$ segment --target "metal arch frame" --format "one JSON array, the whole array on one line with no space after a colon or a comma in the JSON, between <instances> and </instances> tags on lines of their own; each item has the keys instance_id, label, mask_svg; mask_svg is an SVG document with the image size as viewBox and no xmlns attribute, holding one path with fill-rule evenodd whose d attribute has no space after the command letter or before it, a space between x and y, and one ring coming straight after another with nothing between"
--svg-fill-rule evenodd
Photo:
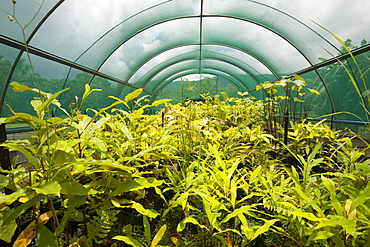
<instances>
[{"instance_id":1,"label":"metal arch frame","mask_svg":"<svg viewBox=\"0 0 370 247\"><path fill-rule=\"evenodd\" d=\"M144 88L148 83L151 80L157 75L169 67L185 61L199 60L197 59L199 58L188 58L190 59L185 59L178 61L176 61L164 67L163 66L160 68L153 68L154 72L155 71L153 75L152 75L141 85L139 86ZM211 60L223 62L234 66L235 67L241 70L252 78L256 83L257 84L259 84L258 80L253 76L250 73L250 72L233 63L233 62L215 58L209 58L205 57L201 59L204 60ZM147 75L150 73L147 73L141 77L141 79Z\"/></svg>"},{"instance_id":2,"label":"metal arch frame","mask_svg":"<svg viewBox=\"0 0 370 247\"><path fill-rule=\"evenodd\" d=\"M211 17L236 19L237 20L243 21L257 25L277 35L284 40L289 44L297 51L299 52L304 59L308 62L310 66L313 66L313 64L299 48L291 41L272 28L268 27L257 22L242 18L223 15L200 15L196 16L191 16L172 18L158 22L140 30L126 39L118 46L107 56L105 60L102 61L97 70L99 70L108 59L117 49L123 45L129 40L144 31L152 27L168 22L175 20L190 18L196 18ZM324 80L321 80L328 95L330 100L333 111L335 111L335 107L330 93L326 84ZM203 43L199 43L200 46ZM123 86L121 90L122 91L123 90ZM224 45L226 44L221 44Z\"/></svg>"},{"instance_id":3,"label":"metal arch frame","mask_svg":"<svg viewBox=\"0 0 370 247\"><path fill-rule=\"evenodd\" d=\"M15 71L17 65L23 54L25 50L23 49L19 49L18 55L16 57L10 70L4 85L0 98L0 117L2 112L6 95L8 90L11 79ZM49 17L65 0L59 0L45 15L36 26L30 34L26 41L26 44L30 44L29 43L40 28L43 24Z\"/></svg>"},{"instance_id":4,"label":"metal arch frame","mask_svg":"<svg viewBox=\"0 0 370 247\"><path fill-rule=\"evenodd\" d=\"M127 79L128 83L129 82L131 78L135 75L135 73L148 63L151 60L168 51L183 47L190 46L197 46L201 45L208 46L214 46L227 47L242 53L254 59L260 63L269 71L270 71L273 76L278 79L278 74L274 71L266 64L258 58L251 54L247 51L240 49L240 48L228 45L211 43L201 43L203 44L197 43L193 43L195 44L190 44L175 46L157 53L153 56L148 59L140 65L131 73ZM248 66L253 69L253 67L245 63ZM258 72L255 68L254 70Z\"/></svg>"},{"instance_id":5,"label":"metal arch frame","mask_svg":"<svg viewBox=\"0 0 370 247\"><path fill-rule=\"evenodd\" d=\"M193 69L188 69L181 72L180 73L179 75L173 75L171 79L166 83L163 85L161 85L161 87L157 92L157 94L152 97L151 98L151 102L152 102L159 96L163 89L173 82L175 79L183 76L195 74L199 74L199 69L197 68L191 68ZM222 78L227 81L234 86L237 90L241 91L243 91L234 84L230 79L225 77L225 76L219 74L217 72L211 71L203 74L207 74L216 76ZM164 81L160 83L163 84L164 82ZM189 72L184 72L187 71ZM223 73L222 71L221 73ZM233 77L232 79L234 79Z\"/></svg>"},{"instance_id":6,"label":"metal arch frame","mask_svg":"<svg viewBox=\"0 0 370 247\"><path fill-rule=\"evenodd\" d=\"M160 82L155 89L157 93L158 91L157 97L161 91L168 85L172 83L175 79L183 76L200 74L199 73L199 68L189 68L191 69L186 69L179 72L168 77ZM234 82L232 80L237 80L237 79L231 76L231 80L223 75L220 73L225 73L222 71L216 70L212 68L204 69L204 73L200 73L201 74L207 74L217 76L222 78L230 83L234 86L240 91L242 91L242 89Z\"/></svg>"},{"instance_id":7,"label":"metal arch frame","mask_svg":"<svg viewBox=\"0 0 370 247\"><path fill-rule=\"evenodd\" d=\"M28 46L29 52L34 55L53 61L88 73L92 75L91 81L96 75L109 80L135 88L136 87L116 78L78 64L51 54L42 50L35 48L31 46ZM3 89L0 98L0 116L2 111L4 104L5 99L10 82L15 70L18 63L22 56L25 51L25 44L5 36L0 35L0 43L15 48L19 50L19 52L13 63L3 87ZM50 16L65 0L59 0L44 16L32 31L26 41L26 44L28 44L43 24ZM151 94L156 94L151 92L147 92Z\"/></svg>"},{"instance_id":8,"label":"metal arch frame","mask_svg":"<svg viewBox=\"0 0 370 247\"><path fill-rule=\"evenodd\" d=\"M282 11L267 5L262 4L254 1L249 1L252 2L257 3L269 8L273 9L280 12L284 14L308 28L312 31L317 35L319 35L319 37L324 38L318 34L303 23L291 16ZM290 41L286 39L277 32L273 32L283 38L285 40L296 48L293 43L289 42ZM194 16L197 17L202 18L207 17L205 14L204 16L202 12L199 16ZM99 67L96 71L98 71L101 66L102 66L108 57L110 57L112 53L104 60L104 61ZM248 21L252 23L259 24L256 22L252 22L243 18L238 18L241 20ZM321 82L324 84L324 85L328 94L329 96L330 94L330 92L328 91L324 81ZM271 29L263 25L259 25L271 31L273 31L273 29ZM174 18L166 20L164 21L168 21L176 19L180 19L181 17L178 18ZM141 12L139 12L129 18L133 18L136 15L140 14ZM222 15L215 15L215 17L222 17ZM203 0L202 1L201 8L203 8ZM228 18L232 18L229 16L224 16L224 17ZM141 30L140 32L150 27L149 25L147 28ZM162 22L159 22L154 25L157 25ZM187 16L189 17L182 17L183 18L187 18L192 16ZM162 4L166 2L163 2L159 4ZM304 56L304 55L302 52L301 54ZM157 7L155 6L150 6L153 7ZM144 12L147 10L143 10L145 11L141 11ZM324 39L324 40L328 42L328 41ZM96 73L92 74L95 75L95 74ZM168 2L170 1L165 1Z\"/></svg>"},{"instance_id":9,"label":"metal arch frame","mask_svg":"<svg viewBox=\"0 0 370 247\"><path fill-rule=\"evenodd\" d=\"M160 82L157 86L158 89L152 90L156 92L158 93L153 97L153 101L159 95L164 88L170 84L177 78L178 78L179 74L176 74L176 76L173 75ZM222 71L216 70L212 68L205 68L203 72L201 69L202 74L207 74L214 75L220 77L224 79L233 85L237 90L242 91L242 89L237 86L234 82L227 78L217 73L219 72L223 73ZM183 71L182 70L179 75L184 76L192 74L199 74L199 72L200 72L198 68L190 68L192 69L187 69ZM236 80L235 78L231 76L232 80ZM246 91L250 91L252 90L248 90ZM187 71L189 72L184 72Z\"/></svg>"},{"instance_id":10,"label":"metal arch frame","mask_svg":"<svg viewBox=\"0 0 370 247\"><path fill-rule=\"evenodd\" d=\"M232 83L241 91L241 88L239 87L240 86L244 88L246 91L250 91L249 90L246 85L242 84L239 78L235 77L235 76L224 71L220 69L210 68L203 68L200 70L209 71L213 71L211 70L217 71L223 73L224 73L232 78L239 83L239 86L235 84L236 83ZM159 91L158 88L161 88L163 83L169 78L175 74L172 74L173 75L170 75L165 78L153 88L154 93L155 92ZM179 71L176 72L176 74L179 73L183 72L181 71L194 70L199 70L199 68L195 67L191 67L193 68L187 68L183 70ZM208 72L206 72L210 74L212 73ZM194 74L193 72L192 74Z\"/></svg>"},{"instance_id":11,"label":"metal arch frame","mask_svg":"<svg viewBox=\"0 0 370 247\"><path fill-rule=\"evenodd\" d=\"M255 77L251 75L249 71L246 71L246 70L231 62L220 59L214 58L210 58L204 57L203 60L213 60L223 62L232 65L237 68L241 70L250 77L253 78L251 79L257 83L255 84L259 84L260 83ZM150 80L158 74L163 71L168 67L176 64L179 63L186 61L195 60L199 60L196 58L191 58L187 59L181 60L168 65L167 67L163 67L156 72L154 72L154 75L149 77L149 79L145 81L143 85L139 85L143 87L144 87L148 84ZM149 74L151 72L157 68L153 68L153 69L141 77L142 78ZM159 67L158 65L157 67Z\"/></svg>"},{"instance_id":12,"label":"metal arch frame","mask_svg":"<svg viewBox=\"0 0 370 247\"><path fill-rule=\"evenodd\" d=\"M282 14L292 19L305 27L333 47L338 50L335 46L321 35L304 23L298 19L288 14L281 10L265 4L256 1L250 0L246 0L248 1L265 7L281 13ZM77 59L77 60L84 54L108 33L110 32L128 20L134 18L134 17L146 12L150 9L157 7L161 5L172 1L173 0L168 0L155 5L136 13L133 15L120 22L120 23L116 25L105 33L86 49ZM156 25L169 21L175 20L177 19L188 18L199 17L197 18L207 17L202 13L203 11L203 0L201 2L201 14L199 15L186 16L167 19L148 26L145 28L138 31L123 41L120 46L128 40L139 33ZM223 17L230 17L232 16L222 15L218 15L216 16ZM249 21L245 18L239 18L239 19ZM108 57L117 49L117 47L111 54L106 57ZM97 70L99 70L101 66L102 65L100 65ZM104 64L104 60L102 64Z\"/></svg>"},{"instance_id":13,"label":"metal arch frame","mask_svg":"<svg viewBox=\"0 0 370 247\"><path fill-rule=\"evenodd\" d=\"M151 28L159 25L165 23L176 20L188 19L192 18L211 17L218 17L234 19L251 23L259 26L274 33L284 40L300 53L303 57L310 65L312 64L303 53L300 49L289 40L283 36L281 35L276 31L259 23L250 20L237 17L228 16L220 15L211 15L203 16L199 15L196 15L192 16L187 16L172 18L155 23L144 28L131 35L121 42L121 44L119 45L114 49L112 51L101 63L96 70L99 71L100 69L109 58L114 54L117 49L123 45L129 40L141 33ZM198 45L206 44L208 43L198 43ZM258 58L257 56L253 55L253 57ZM252 52L247 54L252 55ZM226 44L221 44L226 46L228 45ZM236 48L234 47L230 45L230 47ZM261 61L263 60L259 59L257 60ZM214 44L219 44L217 43L211 43Z\"/></svg>"},{"instance_id":14,"label":"metal arch frame","mask_svg":"<svg viewBox=\"0 0 370 247\"><path fill-rule=\"evenodd\" d=\"M144 88L148 85L148 83L159 74L172 66L174 66L184 62L191 61L195 61L199 59L197 58L193 58L191 59L187 59L172 63L169 65L161 69L156 71L152 76L145 81L143 85L139 85ZM257 85L258 83L259 82L246 71L238 66L235 65L230 62L218 59L211 58L209 59L202 59L204 60L211 61L209 60L222 62L232 66L238 69L239 69L252 78L252 80L256 82ZM242 81L240 81L241 85L247 88ZM231 75L230 72L225 72L227 71L222 70L225 73ZM222 69L214 67L216 68L215 69L221 70ZM201 68L197 67L199 68L197 69L203 69Z\"/></svg>"}]
</instances>

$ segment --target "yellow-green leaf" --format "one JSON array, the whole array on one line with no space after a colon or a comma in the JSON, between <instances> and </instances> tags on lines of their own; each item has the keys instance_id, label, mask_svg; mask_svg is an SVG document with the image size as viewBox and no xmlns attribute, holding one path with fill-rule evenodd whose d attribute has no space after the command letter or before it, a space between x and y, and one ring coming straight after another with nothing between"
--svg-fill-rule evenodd
<instances>
[{"instance_id":1,"label":"yellow-green leaf","mask_svg":"<svg viewBox=\"0 0 370 247\"><path fill-rule=\"evenodd\" d=\"M152 106L157 106L161 104L167 103L168 102L173 100L171 99L163 99L155 101L152 103Z\"/></svg>"},{"instance_id":2,"label":"yellow-green leaf","mask_svg":"<svg viewBox=\"0 0 370 247\"><path fill-rule=\"evenodd\" d=\"M155 235L151 244L150 247L154 247L157 246L157 245L162 238L166 230L167 226L165 225L163 225L159 230L156 235Z\"/></svg>"},{"instance_id":3,"label":"yellow-green leaf","mask_svg":"<svg viewBox=\"0 0 370 247\"><path fill-rule=\"evenodd\" d=\"M9 84L11 85L13 90L16 92L32 91L32 89L27 86L21 84L17 82L14 81Z\"/></svg>"},{"instance_id":4,"label":"yellow-green leaf","mask_svg":"<svg viewBox=\"0 0 370 247\"><path fill-rule=\"evenodd\" d=\"M307 88L310 92L316 95L320 95L321 94L317 91L313 89Z\"/></svg>"},{"instance_id":5,"label":"yellow-green leaf","mask_svg":"<svg viewBox=\"0 0 370 247\"><path fill-rule=\"evenodd\" d=\"M116 236L111 239L122 241L125 242L125 243L135 247L144 247L144 245L140 244L137 240L129 236Z\"/></svg>"},{"instance_id":6,"label":"yellow-green leaf","mask_svg":"<svg viewBox=\"0 0 370 247\"><path fill-rule=\"evenodd\" d=\"M141 88L138 89L132 92L127 95L126 95L124 100L126 103L136 98L142 93L143 89Z\"/></svg>"}]
</instances>

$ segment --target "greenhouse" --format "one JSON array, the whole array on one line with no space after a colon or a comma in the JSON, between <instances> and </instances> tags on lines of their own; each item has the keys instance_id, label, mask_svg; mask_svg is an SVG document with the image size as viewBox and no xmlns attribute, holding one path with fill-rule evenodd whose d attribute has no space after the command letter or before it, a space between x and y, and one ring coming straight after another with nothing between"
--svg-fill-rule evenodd
<instances>
[{"instance_id":1,"label":"greenhouse","mask_svg":"<svg viewBox=\"0 0 370 247\"><path fill-rule=\"evenodd\" d=\"M308 246L370 246L370 14L370 2L363 0L350 2L342 0L267 1L263 0L77 0L0 0L0 246L69 246L199 247Z\"/></svg>"}]
</instances>

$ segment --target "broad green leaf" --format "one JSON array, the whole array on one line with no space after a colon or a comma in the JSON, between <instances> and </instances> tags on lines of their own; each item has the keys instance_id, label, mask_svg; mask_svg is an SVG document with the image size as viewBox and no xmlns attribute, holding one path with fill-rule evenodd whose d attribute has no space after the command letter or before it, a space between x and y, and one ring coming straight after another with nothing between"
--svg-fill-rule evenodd
<instances>
[{"instance_id":1,"label":"broad green leaf","mask_svg":"<svg viewBox=\"0 0 370 247\"><path fill-rule=\"evenodd\" d=\"M252 211L254 210L254 206L253 205L249 205L247 206L243 206L234 210L234 211L226 215L226 217L220 222L223 223L228 222L231 218L238 217L241 222L243 223L243 222L247 224L245 220L246 219L244 215L245 214L252 216Z\"/></svg>"},{"instance_id":2,"label":"broad green leaf","mask_svg":"<svg viewBox=\"0 0 370 247\"><path fill-rule=\"evenodd\" d=\"M139 203L133 202L132 208L133 208L138 212L143 215L145 215L151 218L155 218L160 215L159 213L152 209L146 209Z\"/></svg>"},{"instance_id":3,"label":"broad green leaf","mask_svg":"<svg viewBox=\"0 0 370 247\"><path fill-rule=\"evenodd\" d=\"M19 198L19 197L26 196L26 194L24 190L22 189L20 189L9 195L1 194L0 195L0 205L4 204L9 205L11 204Z\"/></svg>"},{"instance_id":4,"label":"broad green leaf","mask_svg":"<svg viewBox=\"0 0 370 247\"><path fill-rule=\"evenodd\" d=\"M167 103L168 102L173 100L171 99L163 99L155 101L152 103L152 106L157 106L161 104Z\"/></svg>"},{"instance_id":5,"label":"broad green leaf","mask_svg":"<svg viewBox=\"0 0 370 247\"><path fill-rule=\"evenodd\" d=\"M370 199L370 183L367 183L367 184L364 190L360 191L360 193L358 195L353 201L350 208L350 212L351 212L355 209L360 205L364 203L365 202Z\"/></svg>"},{"instance_id":6,"label":"broad green leaf","mask_svg":"<svg viewBox=\"0 0 370 247\"><path fill-rule=\"evenodd\" d=\"M59 224L59 225L55 231L56 236L57 235L63 232L67 224L71 217L72 213L76 212L76 210L75 208L85 204L86 200L86 196L77 196L77 195L66 199L68 200L66 204L68 209L64 213L63 217Z\"/></svg>"},{"instance_id":7,"label":"broad green leaf","mask_svg":"<svg viewBox=\"0 0 370 247\"><path fill-rule=\"evenodd\" d=\"M320 221L320 218L317 218L314 214L310 213L303 212L300 210L294 210L296 211L292 211L291 214L296 215L296 216L305 218L311 221Z\"/></svg>"},{"instance_id":8,"label":"broad green leaf","mask_svg":"<svg viewBox=\"0 0 370 247\"><path fill-rule=\"evenodd\" d=\"M329 238L334 235L333 233L325 231L321 231L317 232L317 234L314 234L314 238L311 239L313 240L320 240Z\"/></svg>"},{"instance_id":9,"label":"broad green leaf","mask_svg":"<svg viewBox=\"0 0 370 247\"><path fill-rule=\"evenodd\" d=\"M125 242L125 243L135 247L144 247L144 245L140 244L137 240L129 236L116 236L111 239L122 241Z\"/></svg>"},{"instance_id":10,"label":"broad green leaf","mask_svg":"<svg viewBox=\"0 0 370 247\"><path fill-rule=\"evenodd\" d=\"M143 216L143 223L145 235L146 241L147 241L147 245L149 245L151 241L151 233L150 224L147 217L144 214Z\"/></svg>"},{"instance_id":11,"label":"broad green leaf","mask_svg":"<svg viewBox=\"0 0 370 247\"><path fill-rule=\"evenodd\" d=\"M343 207L338 200L336 191L335 190L335 186L336 186L335 182L330 179L325 177L326 176L321 176L322 182L322 183L329 192L330 198L330 203L334 208L337 214L339 215L343 215L344 211L344 209Z\"/></svg>"},{"instance_id":12,"label":"broad green leaf","mask_svg":"<svg viewBox=\"0 0 370 247\"><path fill-rule=\"evenodd\" d=\"M268 231L271 226L278 221L280 220L274 219L273 220L269 220L265 221L264 225L258 228L253 239L254 239L260 235Z\"/></svg>"},{"instance_id":13,"label":"broad green leaf","mask_svg":"<svg viewBox=\"0 0 370 247\"><path fill-rule=\"evenodd\" d=\"M4 223L3 225L3 221L4 220L0 219L0 240L2 240L8 243L10 243L15 232L17 228L17 224L14 220L5 225Z\"/></svg>"},{"instance_id":14,"label":"broad green leaf","mask_svg":"<svg viewBox=\"0 0 370 247\"><path fill-rule=\"evenodd\" d=\"M159 230L154 237L152 242L150 246L150 247L154 247L158 245L158 244L162 238L167 228L166 224L165 226L164 224Z\"/></svg>"},{"instance_id":15,"label":"broad green leaf","mask_svg":"<svg viewBox=\"0 0 370 247\"><path fill-rule=\"evenodd\" d=\"M366 162L362 163L356 163L356 167L360 170L361 170L362 174L365 175L370 175L370 166L369 162L364 163Z\"/></svg>"},{"instance_id":16,"label":"broad green leaf","mask_svg":"<svg viewBox=\"0 0 370 247\"><path fill-rule=\"evenodd\" d=\"M65 194L76 195L85 196L83 195L88 195L89 189L88 189L81 184L73 181L74 180L69 180L60 182L60 183L61 188L60 193Z\"/></svg>"},{"instance_id":17,"label":"broad green leaf","mask_svg":"<svg viewBox=\"0 0 370 247\"><path fill-rule=\"evenodd\" d=\"M30 200L26 202L14 209L14 211L8 216L4 222L4 226L8 224L22 214L26 212L27 209L31 207L38 202L45 198L45 196L43 195L37 195Z\"/></svg>"},{"instance_id":18,"label":"broad green leaf","mask_svg":"<svg viewBox=\"0 0 370 247\"><path fill-rule=\"evenodd\" d=\"M131 224L127 224L129 225L124 226L122 230L123 233L127 235L131 235L132 233L133 228Z\"/></svg>"},{"instance_id":19,"label":"broad green leaf","mask_svg":"<svg viewBox=\"0 0 370 247\"><path fill-rule=\"evenodd\" d=\"M104 141L101 139L97 137L93 137L87 140L87 142L88 142L90 146L92 146L98 150L99 151L103 153L106 153L107 151L107 147Z\"/></svg>"},{"instance_id":20,"label":"broad green leaf","mask_svg":"<svg viewBox=\"0 0 370 247\"><path fill-rule=\"evenodd\" d=\"M186 227L186 223L191 223L209 231L209 229L205 226L201 224L194 218L189 216L190 217L187 217L178 224L177 228L177 232L179 232L183 231Z\"/></svg>"},{"instance_id":21,"label":"broad green leaf","mask_svg":"<svg viewBox=\"0 0 370 247\"><path fill-rule=\"evenodd\" d=\"M35 149L33 154L30 150L25 149L23 146L16 143L12 143L8 142L1 145L4 146L10 149L17 150L22 153L33 166L37 167L39 166L35 159L34 155L35 155L37 151Z\"/></svg>"},{"instance_id":22,"label":"broad green leaf","mask_svg":"<svg viewBox=\"0 0 370 247\"><path fill-rule=\"evenodd\" d=\"M56 247L57 245L57 240L55 235L46 227L42 224L39 224L38 227L37 231L37 235L36 240L37 246L52 247Z\"/></svg>"},{"instance_id":23,"label":"broad green leaf","mask_svg":"<svg viewBox=\"0 0 370 247\"><path fill-rule=\"evenodd\" d=\"M306 245L306 246L310 246L311 241L322 240L328 239L329 238L333 236L335 234L327 231L321 231L317 232L315 231L308 239Z\"/></svg>"},{"instance_id":24,"label":"broad green leaf","mask_svg":"<svg viewBox=\"0 0 370 247\"><path fill-rule=\"evenodd\" d=\"M159 213L152 209L146 209L139 203L125 199L120 199L114 198L110 200L115 207L124 208L133 208L139 213L145 216L147 216L151 218L155 218L160 215Z\"/></svg>"},{"instance_id":25,"label":"broad green leaf","mask_svg":"<svg viewBox=\"0 0 370 247\"><path fill-rule=\"evenodd\" d=\"M126 103L136 98L142 93L143 89L144 88L139 88L125 96L124 102L126 102Z\"/></svg>"},{"instance_id":26,"label":"broad green leaf","mask_svg":"<svg viewBox=\"0 0 370 247\"><path fill-rule=\"evenodd\" d=\"M23 85L15 81L11 82L10 85L11 85L13 90L16 92L32 91L34 90L29 87L25 85Z\"/></svg>"},{"instance_id":27,"label":"broad green leaf","mask_svg":"<svg viewBox=\"0 0 370 247\"><path fill-rule=\"evenodd\" d=\"M356 221L354 220L350 220L343 217L337 216L329 216L329 218L324 218L320 219L320 223L316 226L316 229L327 227L334 227L338 226L343 228L347 233L352 235L356 234Z\"/></svg>"},{"instance_id":28,"label":"broad green leaf","mask_svg":"<svg viewBox=\"0 0 370 247\"><path fill-rule=\"evenodd\" d=\"M15 184L13 180L9 177L5 176L1 174L0 175L0 186L5 186L3 187L8 188L12 190L12 191L16 191L17 189ZM1 200L0 203L1 205Z\"/></svg>"},{"instance_id":29,"label":"broad green leaf","mask_svg":"<svg viewBox=\"0 0 370 247\"><path fill-rule=\"evenodd\" d=\"M128 161L128 163L132 162L132 161L141 156L142 156L147 153L154 151L154 150L163 148L167 146L168 145L159 145L161 146L150 147L152 148L147 148L141 151L135 155L131 157Z\"/></svg>"},{"instance_id":30,"label":"broad green leaf","mask_svg":"<svg viewBox=\"0 0 370 247\"><path fill-rule=\"evenodd\" d=\"M33 191L34 189L36 193L41 194L48 195L52 195L54 194L59 195L61 190L61 188L60 184L56 181L51 181L44 184L39 187L32 187Z\"/></svg>"},{"instance_id":31,"label":"broad green leaf","mask_svg":"<svg viewBox=\"0 0 370 247\"><path fill-rule=\"evenodd\" d=\"M38 228L41 224L46 224L48 221L53 215L52 211L49 211L39 216L37 220L36 219L31 222L18 236L14 243L13 247L25 247L29 245L33 239L37 236ZM53 245L39 245L42 246L55 246Z\"/></svg>"},{"instance_id":32,"label":"broad green leaf","mask_svg":"<svg viewBox=\"0 0 370 247\"><path fill-rule=\"evenodd\" d=\"M49 98L45 100L42 104L37 107L36 110L39 114L43 111L45 111L51 103L53 103L60 94L68 90L69 90L69 88L65 88L67 89L64 89L54 94Z\"/></svg>"},{"instance_id":33,"label":"broad green leaf","mask_svg":"<svg viewBox=\"0 0 370 247\"><path fill-rule=\"evenodd\" d=\"M254 183L256 179L260 174L262 168L261 166L257 166L259 167L255 168L253 172L251 173L249 181L250 183Z\"/></svg>"}]
</instances>

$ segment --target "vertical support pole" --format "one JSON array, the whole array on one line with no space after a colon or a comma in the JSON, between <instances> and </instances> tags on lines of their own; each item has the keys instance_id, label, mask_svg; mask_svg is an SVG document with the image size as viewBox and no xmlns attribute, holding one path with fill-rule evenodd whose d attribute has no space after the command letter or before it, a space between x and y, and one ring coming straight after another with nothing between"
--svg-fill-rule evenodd
<instances>
[{"instance_id":1,"label":"vertical support pole","mask_svg":"<svg viewBox=\"0 0 370 247\"><path fill-rule=\"evenodd\" d=\"M289 121L289 114L287 110L284 114L284 144L287 145L288 143L288 137Z\"/></svg>"},{"instance_id":2,"label":"vertical support pole","mask_svg":"<svg viewBox=\"0 0 370 247\"><path fill-rule=\"evenodd\" d=\"M4 170L11 170L11 163L10 158L9 151L7 148L1 147L0 148L0 167ZM1 124L0 127L0 143L2 143L6 141L7 140L6 129L5 124ZM13 192L9 189L7 188L6 187L4 191L7 196Z\"/></svg>"},{"instance_id":3,"label":"vertical support pole","mask_svg":"<svg viewBox=\"0 0 370 247\"><path fill-rule=\"evenodd\" d=\"M11 170L11 163L10 159L9 150L3 147L0 147L0 164L2 169L7 170ZM6 142L7 138L5 124L1 124L0 127L0 143Z\"/></svg>"}]
</instances>

